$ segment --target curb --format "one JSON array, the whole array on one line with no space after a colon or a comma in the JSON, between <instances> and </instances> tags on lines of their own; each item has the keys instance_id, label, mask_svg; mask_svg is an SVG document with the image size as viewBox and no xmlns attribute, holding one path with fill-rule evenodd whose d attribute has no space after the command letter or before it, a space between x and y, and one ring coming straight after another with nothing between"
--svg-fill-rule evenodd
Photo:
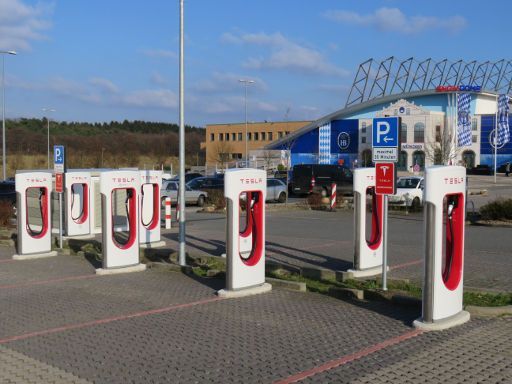
<instances>
[{"instance_id":1,"label":"curb","mask_svg":"<svg viewBox=\"0 0 512 384\"><path fill-rule=\"evenodd\" d=\"M507 315L512 315L512 305L497 307L482 307L469 305L465 307L466 312L467 310L471 315L480 316L491 316L493 317Z\"/></svg>"},{"instance_id":2,"label":"curb","mask_svg":"<svg viewBox=\"0 0 512 384\"><path fill-rule=\"evenodd\" d=\"M364 291L363 290L347 288L335 287L329 287L328 294L329 296L340 299L344 299L348 298L352 299L363 300L365 299Z\"/></svg>"},{"instance_id":3,"label":"curb","mask_svg":"<svg viewBox=\"0 0 512 384\"><path fill-rule=\"evenodd\" d=\"M297 282L285 280L283 280L275 278L266 277L266 281L272 284L272 286L295 291L305 292L307 291L305 282Z\"/></svg>"},{"instance_id":4,"label":"curb","mask_svg":"<svg viewBox=\"0 0 512 384\"><path fill-rule=\"evenodd\" d=\"M147 268L154 269L164 270L176 272L182 272L188 275L193 273L191 266L182 266L175 264L160 262L149 262L146 264Z\"/></svg>"}]
</instances>

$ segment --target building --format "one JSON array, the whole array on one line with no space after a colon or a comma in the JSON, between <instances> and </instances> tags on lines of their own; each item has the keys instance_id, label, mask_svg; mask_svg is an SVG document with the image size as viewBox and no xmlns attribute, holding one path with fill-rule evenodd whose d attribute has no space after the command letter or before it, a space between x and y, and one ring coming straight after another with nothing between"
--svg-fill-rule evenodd
<instances>
[{"instance_id":1,"label":"building","mask_svg":"<svg viewBox=\"0 0 512 384\"><path fill-rule=\"evenodd\" d=\"M201 147L206 149L206 166L219 166L224 167L246 158L246 145L248 151L260 150L273 142L284 138L294 132L298 129L312 122L309 121L286 121L284 122L252 122L247 124L247 136L245 136L246 128L245 123L223 124L210 124L206 126L206 140Z\"/></svg>"},{"instance_id":2,"label":"building","mask_svg":"<svg viewBox=\"0 0 512 384\"><path fill-rule=\"evenodd\" d=\"M266 149L281 150L290 149L291 165L307 163L346 164L350 166L371 166L372 130L373 117L401 116L401 146L399 156L398 169L402 171L413 171L434 164L451 163L473 167L478 164L494 165L493 139L495 130L498 94L509 93L512 88L512 63L502 60L495 63L473 61L466 63L460 61L449 63L446 59L436 63L414 62L410 59L396 64L397 72L392 74L389 58L373 68L366 62L361 65L354 81L346 106L299 129L288 136L266 146ZM470 93L471 146L456 147L457 111L456 102L458 93ZM512 160L512 142L498 147L497 167ZM509 123L512 127L512 118Z\"/></svg>"}]
</instances>

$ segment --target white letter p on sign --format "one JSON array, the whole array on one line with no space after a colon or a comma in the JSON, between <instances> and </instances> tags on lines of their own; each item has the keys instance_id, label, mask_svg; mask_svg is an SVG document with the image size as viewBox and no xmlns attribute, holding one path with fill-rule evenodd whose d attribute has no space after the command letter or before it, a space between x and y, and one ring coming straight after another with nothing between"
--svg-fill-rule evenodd
<instances>
[{"instance_id":1,"label":"white letter p on sign","mask_svg":"<svg viewBox=\"0 0 512 384\"><path fill-rule=\"evenodd\" d=\"M386 136L390 131L390 124L384 121L378 121L377 124L377 143L380 143L384 140L380 140L382 136Z\"/></svg>"}]
</instances>

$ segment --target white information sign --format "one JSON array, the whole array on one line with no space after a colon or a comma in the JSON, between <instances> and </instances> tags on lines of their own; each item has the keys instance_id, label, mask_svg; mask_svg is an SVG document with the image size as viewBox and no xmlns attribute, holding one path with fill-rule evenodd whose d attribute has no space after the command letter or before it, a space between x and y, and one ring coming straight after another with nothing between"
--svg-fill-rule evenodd
<instances>
[{"instance_id":1,"label":"white information sign","mask_svg":"<svg viewBox=\"0 0 512 384\"><path fill-rule=\"evenodd\" d=\"M372 156L373 162L398 162L398 152L397 148L378 148L374 147L372 152Z\"/></svg>"}]
</instances>

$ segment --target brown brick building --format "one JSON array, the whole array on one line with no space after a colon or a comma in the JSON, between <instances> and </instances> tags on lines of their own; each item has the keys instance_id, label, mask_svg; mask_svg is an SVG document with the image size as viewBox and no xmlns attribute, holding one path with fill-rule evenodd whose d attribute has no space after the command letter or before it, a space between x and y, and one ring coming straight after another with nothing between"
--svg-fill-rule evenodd
<instances>
[{"instance_id":1,"label":"brown brick building","mask_svg":"<svg viewBox=\"0 0 512 384\"><path fill-rule=\"evenodd\" d=\"M244 123L236 123L232 124L211 124L206 126L206 140L201 147L206 149L206 166L222 165L239 160L245 159L246 141L244 140L246 127ZM247 147L248 151L260 149L274 141L283 138L288 134L310 123L310 121L288 121L286 122L253 122L247 124Z\"/></svg>"}]
</instances>

